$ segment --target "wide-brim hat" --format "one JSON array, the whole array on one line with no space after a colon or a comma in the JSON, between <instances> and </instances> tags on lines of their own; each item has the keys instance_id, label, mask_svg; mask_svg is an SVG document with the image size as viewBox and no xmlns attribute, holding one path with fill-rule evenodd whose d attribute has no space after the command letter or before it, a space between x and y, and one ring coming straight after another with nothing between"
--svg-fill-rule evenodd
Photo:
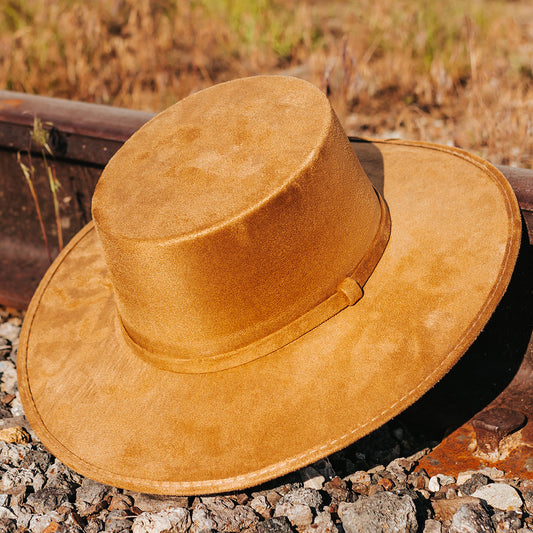
<instances>
[{"instance_id":1,"label":"wide-brim hat","mask_svg":"<svg viewBox=\"0 0 533 533\"><path fill-rule=\"evenodd\" d=\"M350 444L401 412L443 377L479 334L507 287L518 252L521 226L518 206L509 184L491 164L459 149L419 142L373 141L358 143L356 155L323 93L309 83L293 78L261 76L223 83L186 98L151 120L129 139L105 168L93 198L93 220L65 248L42 280L25 318L18 358L19 389L28 420L46 447L66 464L87 477L122 488L161 494L199 494L234 490L258 484L302 467Z\"/></svg>"}]
</instances>

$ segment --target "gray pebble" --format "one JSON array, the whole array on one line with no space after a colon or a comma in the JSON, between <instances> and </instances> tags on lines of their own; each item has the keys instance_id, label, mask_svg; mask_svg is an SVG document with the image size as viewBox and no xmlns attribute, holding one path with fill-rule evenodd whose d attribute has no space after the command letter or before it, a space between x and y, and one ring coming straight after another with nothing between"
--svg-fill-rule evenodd
<instances>
[{"instance_id":1,"label":"gray pebble","mask_svg":"<svg viewBox=\"0 0 533 533\"><path fill-rule=\"evenodd\" d=\"M192 520L194 529L198 531L207 529L208 530L216 529L217 525L212 517L210 512L205 504L200 503L193 509L192 516Z\"/></svg>"},{"instance_id":2,"label":"gray pebble","mask_svg":"<svg viewBox=\"0 0 533 533\"><path fill-rule=\"evenodd\" d=\"M529 512L527 513L533 514L533 490L526 490L522 492L522 496L524 501L525 509Z\"/></svg>"},{"instance_id":3,"label":"gray pebble","mask_svg":"<svg viewBox=\"0 0 533 533\"><path fill-rule=\"evenodd\" d=\"M398 483L407 483L408 473L412 467L412 462L405 459L399 458L394 460L387 466L386 471L390 472Z\"/></svg>"},{"instance_id":4,"label":"gray pebble","mask_svg":"<svg viewBox=\"0 0 533 533\"><path fill-rule=\"evenodd\" d=\"M459 486L460 491L464 495L470 496L479 488L486 485L490 482L490 479L486 476L482 474L478 473L474 473L469 479Z\"/></svg>"},{"instance_id":5,"label":"gray pebble","mask_svg":"<svg viewBox=\"0 0 533 533\"><path fill-rule=\"evenodd\" d=\"M55 509L68 501L68 494L60 489L46 487L48 488L43 488L35 492L28 495L26 502L29 506L31 506L36 513L45 514Z\"/></svg>"},{"instance_id":6,"label":"gray pebble","mask_svg":"<svg viewBox=\"0 0 533 533\"><path fill-rule=\"evenodd\" d=\"M22 529L27 528L31 519L33 514L30 508L23 505L17 505L10 507L16 516L17 527Z\"/></svg>"},{"instance_id":7,"label":"gray pebble","mask_svg":"<svg viewBox=\"0 0 533 533\"><path fill-rule=\"evenodd\" d=\"M0 360L0 373L1 377L0 382L0 391L10 394L16 394L18 389L17 384L17 376L16 369L14 363L9 360Z\"/></svg>"},{"instance_id":8,"label":"gray pebble","mask_svg":"<svg viewBox=\"0 0 533 533\"><path fill-rule=\"evenodd\" d=\"M185 533L189 528L192 522L188 509L182 508L175 508L167 511L163 511L156 513L143 513L135 518L133 522L132 533Z\"/></svg>"},{"instance_id":9,"label":"gray pebble","mask_svg":"<svg viewBox=\"0 0 533 533\"><path fill-rule=\"evenodd\" d=\"M441 522L431 519L429 519L425 521L424 526L423 533L442 533L442 526Z\"/></svg>"},{"instance_id":10,"label":"gray pebble","mask_svg":"<svg viewBox=\"0 0 533 533\"><path fill-rule=\"evenodd\" d=\"M319 491L309 488L297 488L290 491L282 497L281 501L294 505L298 504L303 505L310 507L317 508L322 505L322 497Z\"/></svg>"},{"instance_id":11,"label":"gray pebble","mask_svg":"<svg viewBox=\"0 0 533 533\"><path fill-rule=\"evenodd\" d=\"M496 533L489 515L482 505L462 505L453 516L451 525L448 533Z\"/></svg>"},{"instance_id":12,"label":"gray pebble","mask_svg":"<svg viewBox=\"0 0 533 533\"><path fill-rule=\"evenodd\" d=\"M338 533L338 530L333 521L330 513L326 511L318 513L312 525L305 528L300 528L300 533Z\"/></svg>"},{"instance_id":13,"label":"gray pebble","mask_svg":"<svg viewBox=\"0 0 533 533\"><path fill-rule=\"evenodd\" d=\"M343 527L346 533L416 533L418 529L415 504L409 495L398 496L389 492L380 492L368 497L361 496L355 503L340 503L338 513L342 521Z\"/></svg>"},{"instance_id":14,"label":"gray pebble","mask_svg":"<svg viewBox=\"0 0 533 533\"><path fill-rule=\"evenodd\" d=\"M89 518L86 525L84 529L84 533L99 533L104 530L105 526L104 521L98 518L92 517L90 518Z\"/></svg>"},{"instance_id":15,"label":"gray pebble","mask_svg":"<svg viewBox=\"0 0 533 533\"><path fill-rule=\"evenodd\" d=\"M52 487L64 490L70 496L74 496L76 489L82 482L83 478L71 470L62 463L56 459L54 463L48 467L45 475L47 479L46 486L48 487Z\"/></svg>"},{"instance_id":16,"label":"gray pebble","mask_svg":"<svg viewBox=\"0 0 533 533\"><path fill-rule=\"evenodd\" d=\"M300 471L300 476L302 480L304 487L319 490L322 488L325 482L325 477L321 474L314 468L312 466L304 468Z\"/></svg>"},{"instance_id":17,"label":"gray pebble","mask_svg":"<svg viewBox=\"0 0 533 533\"><path fill-rule=\"evenodd\" d=\"M83 481L80 487L76 491L76 506L78 511L80 512L102 500L110 489L110 487L87 478L83 480Z\"/></svg>"},{"instance_id":18,"label":"gray pebble","mask_svg":"<svg viewBox=\"0 0 533 533\"><path fill-rule=\"evenodd\" d=\"M19 467L27 454L31 451L31 446L28 444L16 444L0 441L0 463L1 463L10 467ZM28 468L29 465L25 465L24 468Z\"/></svg>"},{"instance_id":19,"label":"gray pebble","mask_svg":"<svg viewBox=\"0 0 533 533\"><path fill-rule=\"evenodd\" d=\"M213 510L211 511L220 510L233 509L235 506L235 502L231 498L224 496L209 496L201 498L202 503L204 503L208 509Z\"/></svg>"},{"instance_id":20,"label":"gray pebble","mask_svg":"<svg viewBox=\"0 0 533 533\"><path fill-rule=\"evenodd\" d=\"M257 533L290 533L294 532L288 519L284 515L279 517L275 517L265 521L258 524L257 529Z\"/></svg>"},{"instance_id":21,"label":"gray pebble","mask_svg":"<svg viewBox=\"0 0 533 533\"><path fill-rule=\"evenodd\" d=\"M108 513L108 514L105 520L105 531L113 533L120 533L125 530L130 532L133 522L130 518L130 515L124 510L116 510Z\"/></svg>"},{"instance_id":22,"label":"gray pebble","mask_svg":"<svg viewBox=\"0 0 533 533\"><path fill-rule=\"evenodd\" d=\"M3 473L0 485L0 490L5 491L22 487L23 486L33 486L35 490L39 490L45 483L45 478L39 471L34 469L14 468L9 468Z\"/></svg>"},{"instance_id":23,"label":"gray pebble","mask_svg":"<svg viewBox=\"0 0 533 533\"><path fill-rule=\"evenodd\" d=\"M157 512L166 510L175 507L187 507L189 498L181 496L168 496L154 495L143 493L129 491L125 491L124 495L132 497L134 501L134 505L143 511L150 512Z\"/></svg>"},{"instance_id":24,"label":"gray pebble","mask_svg":"<svg viewBox=\"0 0 533 533\"><path fill-rule=\"evenodd\" d=\"M257 513L266 519L270 518L272 513L272 507L264 495L258 495L252 499L249 504L252 509Z\"/></svg>"},{"instance_id":25,"label":"gray pebble","mask_svg":"<svg viewBox=\"0 0 533 533\"><path fill-rule=\"evenodd\" d=\"M492 521L497 533L502 533L513 532L522 527L522 519L520 514L514 511L497 511L491 517Z\"/></svg>"},{"instance_id":26,"label":"gray pebble","mask_svg":"<svg viewBox=\"0 0 533 533\"><path fill-rule=\"evenodd\" d=\"M238 532L247 529L254 528L259 521L259 518L250 507L242 505L237 505L236 508L213 511L212 516L217 526L217 531L228 533Z\"/></svg>"},{"instance_id":27,"label":"gray pebble","mask_svg":"<svg viewBox=\"0 0 533 533\"><path fill-rule=\"evenodd\" d=\"M41 532L50 525L53 521L57 521L58 518L57 513L52 512L47 514L34 514L31 518L28 527L29 530L33 532Z\"/></svg>"},{"instance_id":28,"label":"gray pebble","mask_svg":"<svg viewBox=\"0 0 533 533\"><path fill-rule=\"evenodd\" d=\"M21 467L25 468L29 468L33 465L38 468L41 472L45 473L50 466L54 460L53 456L44 449L39 443L38 445L23 445L28 447L20 464ZM18 445L19 447L22 445Z\"/></svg>"}]
</instances>

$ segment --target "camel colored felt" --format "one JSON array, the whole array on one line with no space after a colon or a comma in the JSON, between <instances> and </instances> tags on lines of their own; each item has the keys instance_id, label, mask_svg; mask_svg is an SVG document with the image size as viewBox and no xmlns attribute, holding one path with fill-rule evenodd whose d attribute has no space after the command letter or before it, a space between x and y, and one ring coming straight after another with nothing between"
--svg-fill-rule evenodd
<instances>
[{"instance_id":1,"label":"camel colored felt","mask_svg":"<svg viewBox=\"0 0 533 533\"><path fill-rule=\"evenodd\" d=\"M356 155L323 93L310 84L294 78L261 76L228 82L191 95L154 118L131 137L106 166L93 196L93 218L56 259L39 286L26 316L18 358L19 387L26 415L43 444L62 461L88 478L127 489L164 494L201 494L235 490L259 484L313 462L352 443L395 416L426 392L454 365L483 328L507 287L520 245L520 218L517 203L505 178L489 163L458 149L417 142L359 142Z\"/></svg>"}]
</instances>

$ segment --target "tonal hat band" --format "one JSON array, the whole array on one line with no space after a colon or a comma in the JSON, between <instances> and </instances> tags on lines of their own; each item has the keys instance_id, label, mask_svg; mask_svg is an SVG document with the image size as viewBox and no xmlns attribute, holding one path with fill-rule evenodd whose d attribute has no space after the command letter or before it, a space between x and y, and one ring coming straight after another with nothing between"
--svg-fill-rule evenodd
<instances>
[{"instance_id":1,"label":"tonal hat band","mask_svg":"<svg viewBox=\"0 0 533 533\"><path fill-rule=\"evenodd\" d=\"M336 292L324 301L280 329L252 343L232 351L206 356L180 357L175 353L156 352L148 349L133 339L118 315L118 321L125 340L130 348L145 361L161 369L181 373L202 373L215 372L242 365L267 355L300 337L347 307L353 305L363 297L363 288L384 252L390 236L391 224L389 211L386 203L376 190L381 205L381 219L374 239L367 252L349 277L345 278L338 286Z\"/></svg>"}]
</instances>

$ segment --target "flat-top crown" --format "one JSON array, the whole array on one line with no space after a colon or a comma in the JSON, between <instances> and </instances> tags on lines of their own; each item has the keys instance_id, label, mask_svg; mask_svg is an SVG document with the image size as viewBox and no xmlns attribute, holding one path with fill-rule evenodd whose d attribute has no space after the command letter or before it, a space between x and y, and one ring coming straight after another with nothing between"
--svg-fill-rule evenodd
<instances>
[{"instance_id":1,"label":"flat-top crown","mask_svg":"<svg viewBox=\"0 0 533 533\"><path fill-rule=\"evenodd\" d=\"M115 234L138 239L159 239L183 236L208 229L240 215L275 193L310 163L327 136L331 120L329 102L319 90L309 90L306 83L286 78L259 78L247 80L245 92L241 82L226 83L192 95L159 115L156 120L136 133L134 142L126 143L119 156L112 159L100 181L94 197L93 210L100 227Z\"/></svg>"},{"instance_id":2,"label":"flat-top crown","mask_svg":"<svg viewBox=\"0 0 533 533\"><path fill-rule=\"evenodd\" d=\"M311 84L294 78L259 76L221 84L188 97L157 116L131 137L106 166L93 197L93 215L106 259L125 336L141 356L163 367L180 371L209 371L244 361L235 353L263 354L301 334L317 320L303 323L300 319L334 295L340 285L370 253L383 221L380 201L362 169L325 95Z\"/></svg>"}]
</instances>

